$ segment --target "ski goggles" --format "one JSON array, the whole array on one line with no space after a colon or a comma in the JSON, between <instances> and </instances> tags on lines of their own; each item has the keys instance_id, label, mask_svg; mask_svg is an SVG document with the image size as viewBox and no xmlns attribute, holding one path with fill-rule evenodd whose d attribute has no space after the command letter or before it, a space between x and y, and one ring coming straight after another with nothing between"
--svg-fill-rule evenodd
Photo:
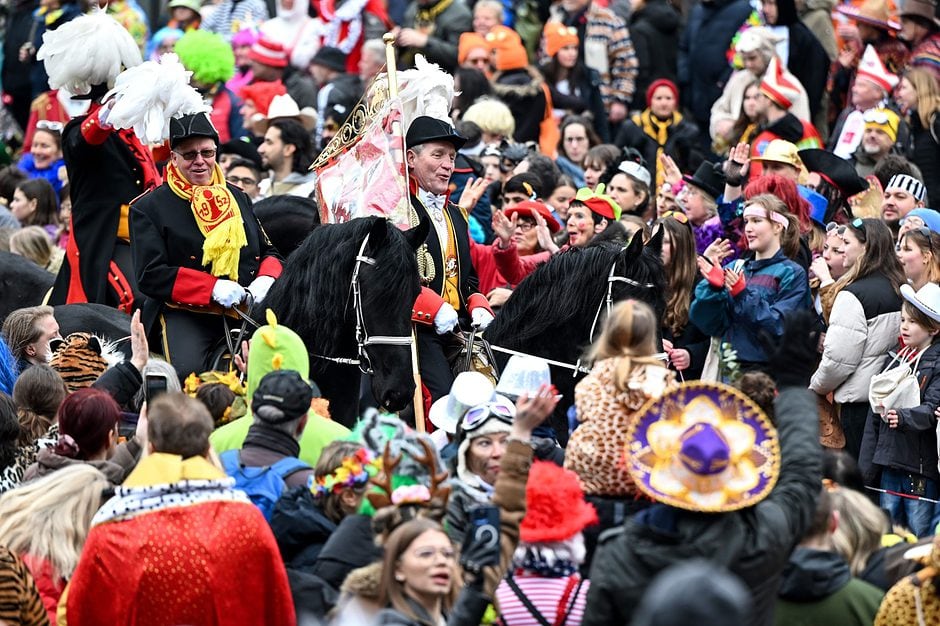
<instances>
[{"instance_id":1,"label":"ski goggles","mask_svg":"<svg viewBox=\"0 0 940 626\"><path fill-rule=\"evenodd\" d=\"M464 415L461 421L461 427L464 432L468 433L478 429L492 417L506 424L512 424L515 414L515 407L507 403L497 400L475 406L468 410Z\"/></svg>"}]
</instances>

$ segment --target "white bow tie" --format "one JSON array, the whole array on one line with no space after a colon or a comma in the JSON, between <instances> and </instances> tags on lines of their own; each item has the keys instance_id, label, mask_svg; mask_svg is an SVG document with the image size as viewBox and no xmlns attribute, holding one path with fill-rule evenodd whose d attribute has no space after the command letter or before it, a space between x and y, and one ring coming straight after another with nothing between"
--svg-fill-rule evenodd
<instances>
[{"instance_id":1,"label":"white bow tie","mask_svg":"<svg viewBox=\"0 0 940 626\"><path fill-rule=\"evenodd\" d=\"M427 209L443 210L446 203L446 195L437 195L421 190L421 199Z\"/></svg>"}]
</instances>

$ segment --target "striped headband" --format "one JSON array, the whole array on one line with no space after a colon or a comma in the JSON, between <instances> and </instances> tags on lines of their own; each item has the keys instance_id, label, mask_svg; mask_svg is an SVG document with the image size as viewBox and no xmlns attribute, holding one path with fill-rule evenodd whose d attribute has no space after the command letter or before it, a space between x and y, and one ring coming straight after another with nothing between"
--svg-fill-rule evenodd
<instances>
[{"instance_id":1,"label":"striped headband","mask_svg":"<svg viewBox=\"0 0 940 626\"><path fill-rule=\"evenodd\" d=\"M783 214L763 207L758 205L747 205L743 211L743 216L746 217L750 216L753 217L768 218L777 223L782 225L785 231L789 226L789 220Z\"/></svg>"},{"instance_id":2,"label":"striped headband","mask_svg":"<svg viewBox=\"0 0 940 626\"><path fill-rule=\"evenodd\" d=\"M889 189L899 189L911 195L919 202L924 202L926 195L926 189L923 183L917 179L911 176L903 174L896 174L890 179L885 187L885 192Z\"/></svg>"}]
</instances>

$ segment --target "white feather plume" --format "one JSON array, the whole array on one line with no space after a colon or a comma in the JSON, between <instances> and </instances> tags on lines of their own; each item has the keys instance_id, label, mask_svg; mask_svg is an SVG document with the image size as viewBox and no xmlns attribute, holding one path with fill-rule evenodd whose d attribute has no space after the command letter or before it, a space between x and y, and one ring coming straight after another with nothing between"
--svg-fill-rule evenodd
<instances>
[{"instance_id":1,"label":"white feather plume","mask_svg":"<svg viewBox=\"0 0 940 626\"><path fill-rule=\"evenodd\" d=\"M65 88L73 94L87 94L94 84L109 84L125 69L139 65L142 61L140 50L128 31L103 10L95 10L88 14L77 17L56 29L43 33L43 42L37 54L37 59L44 62L51 89Z\"/></svg>"},{"instance_id":2,"label":"white feather plume","mask_svg":"<svg viewBox=\"0 0 940 626\"><path fill-rule=\"evenodd\" d=\"M199 93L189 83L191 75L180 62L176 54L168 53L161 56L159 61L147 61L120 74L115 81L114 87L105 97L115 95L115 103L108 117L108 122L117 128L132 128L137 136L146 143L160 143L169 137L169 122L170 118L198 112L208 112L210 108Z\"/></svg>"},{"instance_id":3,"label":"white feather plume","mask_svg":"<svg viewBox=\"0 0 940 626\"><path fill-rule=\"evenodd\" d=\"M405 127L407 129L415 117L426 115L451 123L450 110L454 95L454 80L452 75L444 71L436 64L428 62L423 55L418 54L415 58L415 68L397 72L397 77ZM387 90L388 75L382 72L375 80L372 89Z\"/></svg>"}]
</instances>

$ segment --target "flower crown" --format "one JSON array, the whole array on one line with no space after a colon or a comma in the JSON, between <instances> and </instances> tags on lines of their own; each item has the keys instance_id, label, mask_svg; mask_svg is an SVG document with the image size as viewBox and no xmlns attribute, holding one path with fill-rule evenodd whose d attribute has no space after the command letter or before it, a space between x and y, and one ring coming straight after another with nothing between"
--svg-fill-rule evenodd
<instances>
[{"instance_id":1,"label":"flower crown","mask_svg":"<svg viewBox=\"0 0 940 626\"><path fill-rule=\"evenodd\" d=\"M365 448L360 448L354 455L343 458L339 467L329 474L318 478L310 477L310 488L316 498L323 497L331 493L338 493L347 488L364 487L372 477L376 476L382 469L382 459L377 457Z\"/></svg>"},{"instance_id":2,"label":"flower crown","mask_svg":"<svg viewBox=\"0 0 940 626\"><path fill-rule=\"evenodd\" d=\"M220 426L228 423L247 414L246 388L239 378L238 371L221 372L212 370L198 374L192 373L184 380L183 391L192 398L196 397L197 390L204 384L224 384L237 395L232 405L226 409L224 414L216 426Z\"/></svg>"}]
</instances>

